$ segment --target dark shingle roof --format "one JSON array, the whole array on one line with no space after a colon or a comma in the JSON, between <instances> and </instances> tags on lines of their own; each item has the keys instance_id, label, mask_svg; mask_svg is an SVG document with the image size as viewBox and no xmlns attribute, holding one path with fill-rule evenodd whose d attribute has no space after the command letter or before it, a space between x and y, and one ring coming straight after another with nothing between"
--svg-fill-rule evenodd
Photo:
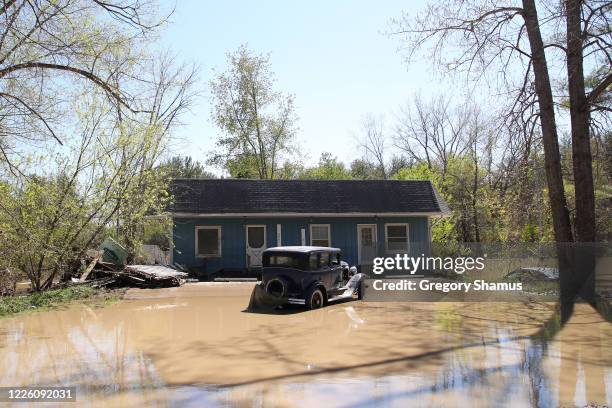
<instances>
[{"instance_id":1,"label":"dark shingle roof","mask_svg":"<svg viewBox=\"0 0 612 408\"><path fill-rule=\"evenodd\" d=\"M258 180L236 179L175 179L171 185L171 191L174 196L174 203L169 210L176 213L221 214L238 213L262 214L267 213L399 213L448 213L448 207L437 193L429 181L363 180Z\"/></svg>"}]
</instances>

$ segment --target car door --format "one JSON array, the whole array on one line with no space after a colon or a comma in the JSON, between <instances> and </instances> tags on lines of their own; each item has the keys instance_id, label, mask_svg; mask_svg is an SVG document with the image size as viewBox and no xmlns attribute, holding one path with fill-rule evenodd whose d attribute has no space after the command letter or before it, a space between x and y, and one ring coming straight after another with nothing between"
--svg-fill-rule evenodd
<instances>
[{"instance_id":1,"label":"car door","mask_svg":"<svg viewBox=\"0 0 612 408\"><path fill-rule=\"evenodd\" d=\"M332 280L332 287L338 287L343 286L344 282L343 281L343 271L342 267L340 263L340 253L330 253L330 272L332 277L331 282Z\"/></svg>"},{"instance_id":2,"label":"car door","mask_svg":"<svg viewBox=\"0 0 612 408\"><path fill-rule=\"evenodd\" d=\"M321 252L319 260L319 267L322 272L322 277L321 279L325 286L328 291L331 292L330 295L333 295L333 291L341 284L341 266L338 264L333 264L332 260L335 255L334 253L326 252Z\"/></svg>"}]
</instances>

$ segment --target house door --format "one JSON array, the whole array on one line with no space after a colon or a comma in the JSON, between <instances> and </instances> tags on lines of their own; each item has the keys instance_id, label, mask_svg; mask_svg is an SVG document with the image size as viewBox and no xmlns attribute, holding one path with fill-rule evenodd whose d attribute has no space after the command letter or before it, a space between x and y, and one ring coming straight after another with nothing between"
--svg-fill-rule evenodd
<instances>
[{"instance_id":1,"label":"house door","mask_svg":"<svg viewBox=\"0 0 612 408\"><path fill-rule=\"evenodd\" d=\"M246 225L246 251L247 267L257 267L262 265L262 254L266 247L266 225Z\"/></svg>"},{"instance_id":2,"label":"house door","mask_svg":"<svg viewBox=\"0 0 612 408\"><path fill-rule=\"evenodd\" d=\"M375 224L360 224L358 227L358 265L372 265L374 259L377 255L376 226Z\"/></svg>"}]
</instances>

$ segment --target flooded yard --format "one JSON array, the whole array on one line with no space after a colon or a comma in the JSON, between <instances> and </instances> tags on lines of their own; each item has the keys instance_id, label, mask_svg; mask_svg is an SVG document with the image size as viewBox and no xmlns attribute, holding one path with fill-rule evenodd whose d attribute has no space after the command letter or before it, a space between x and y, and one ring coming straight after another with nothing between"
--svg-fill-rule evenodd
<instances>
[{"instance_id":1,"label":"flooded yard","mask_svg":"<svg viewBox=\"0 0 612 408\"><path fill-rule=\"evenodd\" d=\"M612 405L612 326L588 305L577 304L572 318L550 339L560 324L552 303L418 303L348 302L309 312L294 309L278 315L244 313L253 284L237 283L211 284L200 283L169 289L129 291L125 300L104 308L74 306L64 310L28 314L0 320L0 386L53 385L76 386L78 405L168 406L255 407L332 406L336 407L477 406L559 406Z\"/></svg>"}]
</instances>

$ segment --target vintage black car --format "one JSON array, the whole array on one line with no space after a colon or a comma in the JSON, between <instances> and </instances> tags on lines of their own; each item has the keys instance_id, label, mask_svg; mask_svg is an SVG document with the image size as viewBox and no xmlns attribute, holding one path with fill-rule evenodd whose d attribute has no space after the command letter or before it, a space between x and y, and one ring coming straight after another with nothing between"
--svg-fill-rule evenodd
<instances>
[{"instance_id":1,"label":"vintage black car","mask_svg":"<svg viewBox=\"0 0 612 408\"><path fill-rule=\"evenodd\" d=\"M311 309L321 308L330 302L356 297L361 299L361 285L362 275L356 273L356 268L349 268L348 264L341 260L341 250L337 248L306 246L271 247L263 252L262 265L262 281L254 290L249 309L264 305L277 307L286 304L293 304L304 305Z\"/></svg>"}]
</instances>

